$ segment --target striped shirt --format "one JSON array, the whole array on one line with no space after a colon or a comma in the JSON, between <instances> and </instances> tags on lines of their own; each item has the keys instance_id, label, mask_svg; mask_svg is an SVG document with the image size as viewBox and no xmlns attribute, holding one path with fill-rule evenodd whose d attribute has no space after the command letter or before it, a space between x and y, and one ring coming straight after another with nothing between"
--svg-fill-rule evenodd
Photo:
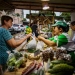
<instances>
[{"instance_id":1,"label":"striped shirt","mask_svg":"<svg viewBox=\"0 0 75 75\"><path fill-rule=\"evenodd\" d=\"M8 45L7 41L11 39L12 37L11 33L6 29L1 27L0 28L0 64L6 64L7 58L8 58L8 54L7 51L11 50L12 52L12 48Z\"/></svg>"}]
</instances>

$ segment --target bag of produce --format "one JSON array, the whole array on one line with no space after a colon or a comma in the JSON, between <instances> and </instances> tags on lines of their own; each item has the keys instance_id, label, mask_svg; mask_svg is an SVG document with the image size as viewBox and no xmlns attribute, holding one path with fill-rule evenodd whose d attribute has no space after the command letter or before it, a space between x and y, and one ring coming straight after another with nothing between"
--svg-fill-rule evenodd
<instances>
[{"instance_id":1,"label":"bag of produce","mask_svg":"<svg viewBox=\"0 0 75 75\"><path fill-rule=\"evenodd\" d=\"M36 49L37 42L36 41L35 35L33 35L32 38L31 42L30 40L29 43L27 45L27 49Z\"/></svg>"},{"instance_id":2,"label":"bag of produce","mask_svg":"<svg viewBox=\"0 0 75 75\"><path fill-rule=\"evenodd\" d=\"M36 50L43 50L44 44L42 41L38 41L36 48Z\"/></svg>"},{"instance_id":3,"label":"bag of produce","mask_svg":"<svg viewBox=\"0 0 75 75\"><path fill-rule=\"evenodd\" d=\"M50 48L46 49L46 50L42 52L43 59L44 61L48 61L48 59L53 60L54 58L53 59L54 55L54 51Z\"/></svg>"},{"instance_id":4,"label":"bag of produce","mask_svg":"<svg viewBox=\"0 0 75 75\"><path fill-rule=\"evenodd\" d=\"M7 61L12 60L10 59L15 58L14 54L12 53L10 53L8 57Z\"/></svg>"},{"instance_id":5,"label":"bag of produce","mask_svg":"<svg viewBox=\"0 0 75 75\"><path fill-rule=\"evenodd\" d=\"M75 44L71 44L73 45L69 46L67 50L70 51L75 51Z\"/></svg>"},{"instance_id":6,"label":"bag of produce","mask_svg":"<svg viewBox=\"0 0 75 75\"><path fill-rule=\"evenodd\" d=\"M12 53L10 53L7 60L7 66L14 66L16 61L15 55Z\"/></svg>"}]
</instances>

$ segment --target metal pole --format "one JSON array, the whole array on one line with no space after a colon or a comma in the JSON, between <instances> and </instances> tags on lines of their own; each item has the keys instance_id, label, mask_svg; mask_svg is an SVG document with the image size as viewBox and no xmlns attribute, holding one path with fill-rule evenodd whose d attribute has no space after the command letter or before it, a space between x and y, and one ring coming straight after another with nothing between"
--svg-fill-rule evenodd
<instances>
[{"instance_id":1,"label":"metal pole","mask_svg":"<svg viewBox=\"0 0 75 75\"><path fill-rule=\"evenodd\" d=\"M54 7L53 9L53 25L54 23Z\"/></svg>"},{"instance_id":2,"label":"metal pole","mask_svg":"<svg viewBox=\"0 0 75 75\"><path fill-rule=\"evenodd\" d=\"M30 7L30 25L31 23L31 5Z\"/></svg>"}]
</instances>

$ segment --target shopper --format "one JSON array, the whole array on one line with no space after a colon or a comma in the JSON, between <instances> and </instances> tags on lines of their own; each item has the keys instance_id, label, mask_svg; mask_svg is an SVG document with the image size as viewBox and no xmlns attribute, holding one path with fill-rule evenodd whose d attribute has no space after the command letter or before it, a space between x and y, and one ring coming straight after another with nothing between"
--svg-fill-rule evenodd
<instances>
[{"instance_id":1,"label":"shopper","mask_svg":"<svg viewBox=\"0 0 75 75\"><path fill-rule=\"evenodd\" d=\"M69 29L69 27L65 22L61 21L57 21L54 25L51 25L55 28L53 29L54 31L55 36L51 38L47 39L44 38L40 36L38 36L38 39L42 41L48 45L49 46L56 46L61 47L59 46L66 45L67 44L70 38L69 37L67 33Z\"/></svg>"},{"instance_id":2,"label":"shopper","mask_svg":"<svg viewBox=\"0 0 75 75\"><path fill-rule=\"evenodd\" d=\"M68 47L67 54L68 52L71 56L72 62L72 64L74 67L75 69L75 21L72 21L70 24L71 30L72 28L74 35L73 33L72 40L72 44Z\"/></svg>"},{"instance_id":3,"label":"shopper","mask_svg":"<svg viewBox=\"0 0 75 75\"><path fill-rule=\"evenodd\" d=\"M72 21L70 25L71 29L72 29L74 34L73 35L72 41L75 43L75 21Z\"/></svg>"},{"instance_id":4,"label":"shopper","mask_svg":"<svg viewBox=\"0 0 75 75\"><path fill-rule=\"evenodd\" d=\"M18 41L15 40L11 34L8 29L12 26L13 19L9 16L4 15L4 16L1 17L1 21L0 34L0 67L1 65L4 72L6 65L6 64L8 57L8 53L6 52L10 51L14 50L12 49L15 48L22 44L25 40L31 36L31 33L26 36L22 39Z\"/></svg>"},{"instance_id":5,"label":"shopper","mask_svg":"<svg viewBox=\"0 0 75 75\"><path fill-rule=\"evenodd\" d=\"M32 33L35 33L36 38L39 34L39 29L37 25L38 20L37 22L37 20L34 20L32 24L30 26L32 30Z\"/></svg>"}]
</instances>

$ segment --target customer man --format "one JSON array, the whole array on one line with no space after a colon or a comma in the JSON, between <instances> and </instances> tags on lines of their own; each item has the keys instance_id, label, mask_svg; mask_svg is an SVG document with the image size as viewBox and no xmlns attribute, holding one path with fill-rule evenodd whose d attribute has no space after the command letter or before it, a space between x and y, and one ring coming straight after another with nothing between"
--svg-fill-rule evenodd
<instances>
[{"instance_id":1,"label":"customer man","mask_svg":"<svg viewBox=\"0 0 75 75\"><path fill-rule=\"evenodd\" d=\"M70 26L73 31L73 36L72 40L75 44L75 21L71 22Z\"/></svg>"},{"instance_id":2,"label":"customer man","mask_svg":"<svg viewBox=\"0 0 75 75\"><path fill-rule=\"evenodd\" d=\"M72 45L69 46L68 51L68 52L71 56L72 61L74 68L75 66L75 21L74 21L70 23L70 26L73 31L72 42L73 42Z\"/></svg>"},{"instance_id":3,"label":"customer man","mask_svg":"<svg viewBox=\"0 0 75 75\"><path fill-rule=\"evenodd\" d=\"M0 33L0 65L2 68L4 72L6 69L6 65L9 54L6 52L11 51L12 53L13 48L15 48L19 46L28 38L32 35L31 33L26 36L20 40L18 41L16 41L8 30L12 25L13 20L12 17L5 15L4 14L1 18L1 22Z\"/></svg>"}]
</instances>

